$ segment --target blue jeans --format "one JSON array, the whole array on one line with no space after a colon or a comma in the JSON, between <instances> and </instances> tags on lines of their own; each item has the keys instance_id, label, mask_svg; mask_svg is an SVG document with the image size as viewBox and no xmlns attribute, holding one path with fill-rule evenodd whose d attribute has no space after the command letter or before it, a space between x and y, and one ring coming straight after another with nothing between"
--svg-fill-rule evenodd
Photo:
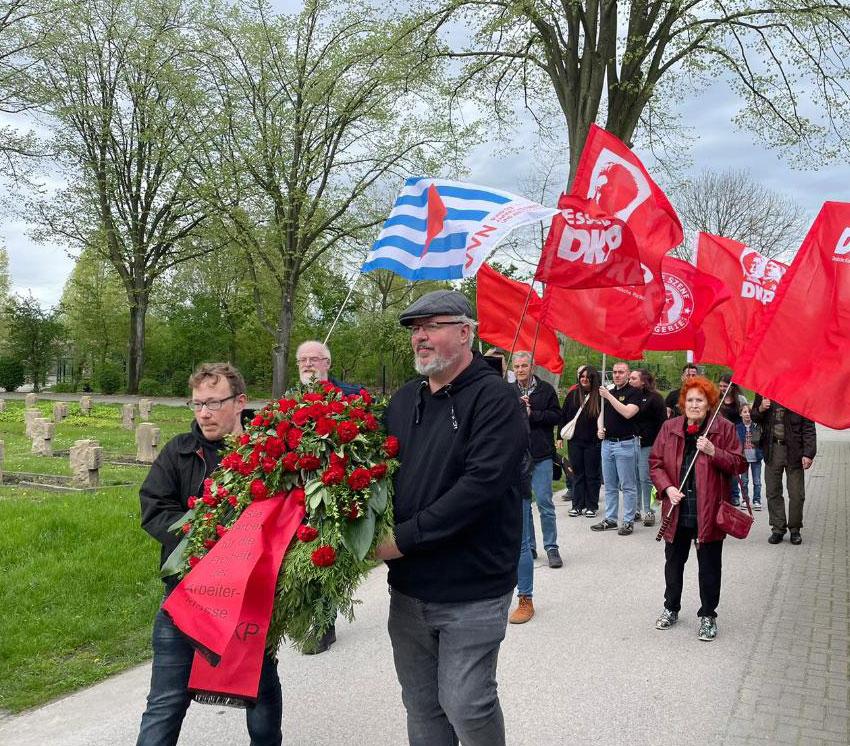
<instances>
[{"instance_id":1,"label":"blue jeans","mask_svg":"<svg viewBox=\"0 0 850 746\"><path fill-rule=\"evenodd\" d=\"M638 504L643 512L650 513L652 483L649 474L649 465L648 461L652 446L643 447L638 445L637 454L637 474L638 482L637 486L639 499Z\"/></svg>"},{"instance_id":2,"label":"blue jeans","mask_svg":"<svg viewBox=\"0 0 850 746\"><path fill-rule=\"evenodd\" d=\"M532 483L532 489L539 513L544 545L545 550L558 549L556 520L552 489L553 465L552 459L546 459L534 463L531 479ZM536 539L534 533L533 521L530 528L530 546L536 553Z\"/></svg>"},{"instance_id":3,"label":"blue jeans","mask_svg":"<svg viewBox=\"0 0 850 746\"><path fill-rule=\"evenodd\" d=\"M460 740L466 746L505 746L504 720L497 693L496 670L500 645L505 635L512 593L491 599L454 603L433 603L416 599L392 589L388 625L396 671L402 690L402 699L407 712L407 727L410 746L456 746Z\"/></svg>"},{"instance_id":4,"label":"blue jeans","mask_svg":"<svg viewBox=\"0 0 850 746\"><path fill-rule=\"evenodd\" d=\"M747 471L740 475L744 490L747 492L749 491L749 474L752 473L752 480L753 486L752 501L756 503L761 503L761 480L762 462L760 461L749 462Z\"/></svg>"},{"instance_id":5,"label":"blue jeans","mask_svg":"<svg viewBox=\"0 0 850 746\"><path fill-rule=\"evenodd\" d=\"M533 525L531 500L523 499L523 529L518 568L517 594L531 597L533 593L533 574L534 570L533 559L531 552L531 537Z\"/></svg>"},{"instance_id":6,"label":"blue jeans","mask_svg":"<svg viewBox=\"0 0 850 746\"><path fill-rule=\"evenodd\" d=\"M150 690L147 700L147 707L142 717L137 746L174 746L177 742L184 717L191 700L188 685L195 650L161 609L156 614L153 631L153 659ZM267 655L264 658L256 704L246 707L247 726L251 746L281 746L282 696L276 661Z\"/></svg>"},{"instance_id":7,"label":"blue jeans","mask_svg":"<svg viewBox=\"0 0 850 746\"><path fill-rule=\"evenodd\" d=\"M637 505L637 489L636 466L638 449L636 438L622 441L611 441L606 439L602 443L602 469L605 493L605 517L610 521L617 522L619 509L619 489L623 491L623 522L633 523Z\"/></svg>"}]
</instances>

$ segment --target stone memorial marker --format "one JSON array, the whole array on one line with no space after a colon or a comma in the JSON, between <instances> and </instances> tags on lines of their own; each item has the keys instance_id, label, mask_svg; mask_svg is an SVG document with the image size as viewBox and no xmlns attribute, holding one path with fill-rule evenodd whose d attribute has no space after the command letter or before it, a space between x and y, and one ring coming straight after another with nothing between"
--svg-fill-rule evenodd
<instances>
[{"instance_id":1,"label":"stone memorial marker","mask_svg":"<svg viewBox=\"0 0 850 746\"><path fill-rule=\"evenodd\" d=\"M0 484L3 480L3 475L2 468L5 457L5 442L0 440Z\"/></svg>"},{"instance_id":2,"label":"stone memorial marker","mask_svg":"<svg viewBox=\"0 0 850 746\"><path fill-rule=\"evenodd\" d=\"M28 393L25 397L25 408L32 408L36 406L38 399L38 395L34 393Z\"/></svg>"},{"instance_id":3,"label":"stone memorial marker","mask_svg":"<svg viewBox=\"0 0 850 746\"><path fill-rule=\"evenodd\" d=\"M43 417L39 417L34 420L32 427L32 453L37 455L49 457L53 455L52 441L55 433L55 425L52 420Z\"/></svg>"},{"instance_id":4,"label":"stone memorial marker","mask_svg":"<svg viewBox=\"0 0 850 746\"><path fill-rule=\"evenodd\" d=\"M59 423L63 421L68 415L68 404L65 402L55 402L53 406L53 419L55 423Z\"/></svg>"},{"instance_id":5,"label":"stone memorial marker","mask_svg":"<svg viewBox=\"0 0 850 746\"><path fill-rule=\"evenodd\" d=\"M123 405L122 410L122 427L131 431L135 429L135 405L131 403Z\"/></svg>"},{"instance_id":6,"label":"stone memorial marker","mask_svg":"<svg viewBox=\"0 0 850 746\"><path fill-rule=\"evenodd\" d=\"M153 463L157 455L160 438L160 428L156 427L151 423L143 422L138 425L136 432L136 439L137 451L136 460L143 463Z\"/></svg>"},{"instance_id":7,"label":"stone memorial marker","mask_svg":"<svg viewBox=\"0 0 850 746\"><path fill-rule=\"evenodd\" d=\"M4 399L0 399L0 413L6 411L6 400Z\"/></svg>"},{"instance_id":8,"label":"stone memorial marker","mask_svg":"<svg viewBox=\"0 0 850 746\"><path fill-rule=\"evenodd\" d=\"M43 417L39 408L27 408L24 410L25 430L26 437L31 438L33 437L33 424L36 418Z\"/></svg>"},{"instance_id":9,"label":"stone memorial marker","mask_svg":"<svg viewBox=\"0 0 850 746\"><path fill-rule=\"evenodd\" d=\"M138 404L139 412L139 416L141 420L146 421L150 419L151 409L153 404L152 400L143 398L139 400Z\"/></svg>"},{"instance_id":10,"label":"stone memorial marker","mask_svg":"<svg viewBox=\"0 0 850 746\"><path fill-rule=\"evenodd\" d=\"M103 462L103 450L96 440L86 440L76 440L70 450L70 466L72 474L72 483L79 487L99 487L99 469Z\"/></svg>"},{"instance_id":11,"label":"stone memorial marker","mask_svg":"<svg viewBox=\"0 0 850 746\"><path fill-rule=\"evenodd\" d=\"M80 402L80 406L81 410L84 415L88 415L91 413L92 405L92 397L87 395L81 397Z\"/></svg>"}]
</instances>

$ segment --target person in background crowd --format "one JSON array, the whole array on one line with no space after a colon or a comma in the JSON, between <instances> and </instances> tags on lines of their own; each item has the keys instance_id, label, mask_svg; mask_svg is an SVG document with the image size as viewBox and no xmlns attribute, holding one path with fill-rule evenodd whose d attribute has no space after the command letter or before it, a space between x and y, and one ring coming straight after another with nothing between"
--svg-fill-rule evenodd
<instances>
[{"instance_id":1,"label":"person in background crowd","mask_svg":"<svg viewBox=\"0 0 850 746\"><path fill-rule=\"evenodd\" d=\"M579 368L577 376L577 385L571 388L565 398L558 427L558 433L575 417L581 408L576 424L573 437L567 442L569 461L573 471L572 509L567 514L572 517L596 517L597 513L601 483L601 442L598 436L598 421L601 399L599 392L601 385L601 376L593 366L587 365Z\"/></svg>"},{"instance_id":2,"label":"person in background crowd","mask_svg":"<svg viewBox=\"0 0 850 746\"><path fill-rule=\"evenodd\" d=\"M172 438L158 455L140 489L141 526L161 544L160 564L164 563L180 540L168 527L185 515L191 497L199 498L205 479L216 470L225 447L224 436L243 432L243 426L254 414L245 408L247 400L245 382L238 370L228 363L203 363L188 380L192 394L188 404L195 414L191 431ZM195 650L163 610L159 608L153 626L153 655L150 690L136 746L172 746L177 743L184 717L192 698L188 686ZM282 742L282 697L276 659L267 652L263 660L257 702L246 709L246 722L251 744L258 746L279 746ZM166 599L179 582L179 576L173 575L163 579Z\"/></svg>"},{"instance_id":3,"label":"person in background crowd","mask_svg":"<svg viewBox=\"0 0 850 746\"><path fill-rule=\"evenodd\" d=\"M524 351L514 352L513 367L516 378L515 386L529 418L531 456L534 462L532 474L532 489L539 513L544 545L550 569L564 566L557 543L557 528L552 489L553 473L553 464L555 453L553 430L559 421L561 412L557 394L551 385L533 375L531 353ZM532 523L530 536L532 551L535 547Z\"/></svg>"},{"instance_id":4,"label":"person in background crowd","mask_svg":"<svg viewBox=\"0 0 850 746\"><path fill-rule=\"evenodd\" d=\"M601 385L599 392L603 400L603 426L598 432L598 436L603 439L601 455L603 477L605 489L605 518L600 522L591 526L591 530L602 531L618 528L619 488L623 493L623 523L617 535L625 536L633 534L634 517L637 507L637 481L636 472L637 450L637 431L633 420L639 411L641 393L628 384L629 366L623 362L617 362L611 367L615 386L610 390Z\"/></svg>"},{"instance_id":5,"label":"person in background crowd","mask_svg":"<svg viewBox=\"0 0 850 746\"><path fill-rule=\"evenodd\" d=\"M720 410L720 415L724 417L736 427L742 422L740 408L747 404L747 399L740 391L739 387L733 383L731 374L724 374L720 376L718 385L722 399ZM737 507L741 505L740 496L740 488L738 480L734 479L731 483L730 494L730 502Z\"/></svg>"},{"instance_id":6,"label":"person in background crowd","mask_svg":"<svg viewBox=\"0 0 850 746\"><path fill-rule=\"evenodd\" d=\"M724 418L716 417L709 428L710 414L718 399L718 389L707 378L697 376L683 383L678 407L685 415L666 420L650 453L650 475L661 499L662 514L666 515L672 506L671 519L665 533L665 588L664 607L656 622L656 629L667 630L678 621L683 585L683 575L692 542L696 544L700 598L698 639L711 642L717 636L716 611L720 597L723 540L726 534L715 524L718 508L729 492L729 481L746 468L734 426ZM688 471L688 466L696 456L693 468Z\"/></svg>"},{"instance_id":7,"label":"person in background crowd","mask_svg":"<svg viewBox=\"0 0 850 746\"><path fill-rule=\"evenodd\" d=\"M761 474L763 453L761 449L762 429L760 425L752 420L750 405L743 405L740 411L742 422L735 426L742 445L744 457L748 464L748 470L741 475L742 485L745 495L749 496L749 476L751 473L753 486L752 497L752 504L753 510L760 511L762 507L761 496Z\"/></svg>"},{"instance_id":8,"label":"person in background crowd","mask_svg":"<svg viewBox=\"0 0 850 746\"><path fill-rule=\"evenodd\" d=\"M506 631L511 600L517 581L517 566L522 530L522 498L520 487L529 447L528 417L513 388L471 348L476 324L467 298L459 291L439 290L425 294L399 315L401 325L409 329L415 366L420 376L401 387L391 398L385 416L387 432L398 439L400 466L394 476L394 536L376 548L376 558L387 560L390 595L388 629L407 719L408 741L413 746L462 743L466 746L505 746L504 716L498 698L496 675L499 650Z\"/></svg>"},{"instance_id":9,"label":"person in background crowd","mask_svg":"<svg viewBox=\"0 0 850 746\"><path fill-rule=\"evenodd\" d=\"M669 392L665 399L665 403L668 418L682 415L678 408L679 405L680 386ZM698 369L696 365L692 363L687 363L683 366L680 378L682 383L698 375Z\"/></svg>"},{"instance_id":10,"label":"person in background crowd","mask_svg":"<svg viewBox=\"0 0 850 746\"><path fill-rule=\"evenodd\" d=\"M804 471L811 467L817 452L816 428L812 421L760 395L756 395L752 410L752 419L762 426L762 448L764 456L764 477L770 524L772 529L768 542L775 545L782 542L786 531L790 529L790 542L795 545L802 544L803 511L805 496ZM786 479L789 503L787 517L783 492L783 473Z\"/></svg>"},{"instance_id":11,"label":"person in background crowd","mask_svg":"<svg viewBox=\"0 0 850 746\"><path fill-rule=\"evenodd\" d=\"M638 466L638 506L642 506L644 526L651 526L655 525L655 515L651 508L652 483L649 474L649 454L660 429L667 417L665 402L655 388L655 377L648 369L638 369L630 372L629 384L641 392L640 410L635 419L636 426L639 438L637 468ZM636 511L635 521L641 520L641 513Z\"/></svg>"}]
</instances>

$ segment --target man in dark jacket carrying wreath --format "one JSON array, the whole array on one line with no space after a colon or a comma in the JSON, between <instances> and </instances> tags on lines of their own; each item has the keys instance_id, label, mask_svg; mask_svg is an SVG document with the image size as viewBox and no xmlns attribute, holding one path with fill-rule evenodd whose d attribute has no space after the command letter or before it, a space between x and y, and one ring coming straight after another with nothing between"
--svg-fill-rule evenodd
<instances>
[{"instance_id":1,"label":"man in dark jacket carrying wreath","mask_svg":"<svg viewBox=\"0 0 850 746\"><path fill-rule=\"evenodd\" d=\"M462 742L466 746L499 746L505 744L504 721L496 689L495 671L500 645L505 633L512 591L515 586L522 524L520 481L529 444L527 416L514 390L471 347L476 323L464 294L443 290L425 294L401 314L400 323L410 329L416 369L422 376L406 384L392 397L385 416L388 432L399 439L401 465L394 478L395 537L377 550L377 556L388 561L391 596L388 627L407 717L408 739L413 746Z\"/></svg>"},{"instance_id":2,"label":"man in dark jacket carrying wreath","mask_svg":"<svg viewBox=\"0 0 850 746\"><path fill-rule=\"evenodd\" d=\"M140 490L142 527L162 545L160 563L164 563L179 542L179 538L167 529L189 509L189 499L202 496L204 480L216 470L225 447L224 436L243 431L242 421L254 414L245 409L247 399L245 383L239 371L228 363L204 363L189 378L192 397L187 404L195 413L190 432L171 438L153 464ZM161 608L155 617L152 642L153 656L150 690L136 746L169 746L177 743L184 717L191 700L188 684L195 650ZM281 744L282 698L276 660L267 654L264 658L256 703L247 707L245 716L252 746ZM172 575L164 579L166 598L178 584L179 577Z\"/></svg>"}]
</instances>

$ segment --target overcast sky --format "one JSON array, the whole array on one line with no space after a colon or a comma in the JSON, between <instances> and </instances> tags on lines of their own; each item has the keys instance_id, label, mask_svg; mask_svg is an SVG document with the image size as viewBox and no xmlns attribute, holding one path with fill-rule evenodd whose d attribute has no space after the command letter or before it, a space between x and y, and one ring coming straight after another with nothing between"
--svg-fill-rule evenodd
<instances>
[{"instance_id":1,"label":"overcast sky","mask_svg":"<svg viewBox=\"0 0 850 746\"><path fill-rule=\"evenodd\" d=\"M782 157L760 146L750 132L739 129L731 122L738 106L720 83L694 98L685 99L681 107L682 121L694 137L690 150L690 163L683 176L696 176L703 170L748 169L756 181L765 187L793 198L809 213L809 223L823 202L829 200L850 201L850 157L818 168L818 163L806 164L807 168L801 168L798 160ZM30 292L47 306L57 303L74 262L62 246L39 244L28 238L26 225L4 210L0 214L0 240L7 246L12 290L21 293ZM467 159L470 181L522 194L521 182L535 156L536 136L530 124L526 129L516 132L513 143L517 151L506 155L502 147L490 143L477 147ZM0 191L0 202L7 207L17 201L16 195L7 189ZM638 154L650 161L649 155L637 150ZM563 163L562 173L566 176L567 168Z\"/></svg>"}]
</instances>

